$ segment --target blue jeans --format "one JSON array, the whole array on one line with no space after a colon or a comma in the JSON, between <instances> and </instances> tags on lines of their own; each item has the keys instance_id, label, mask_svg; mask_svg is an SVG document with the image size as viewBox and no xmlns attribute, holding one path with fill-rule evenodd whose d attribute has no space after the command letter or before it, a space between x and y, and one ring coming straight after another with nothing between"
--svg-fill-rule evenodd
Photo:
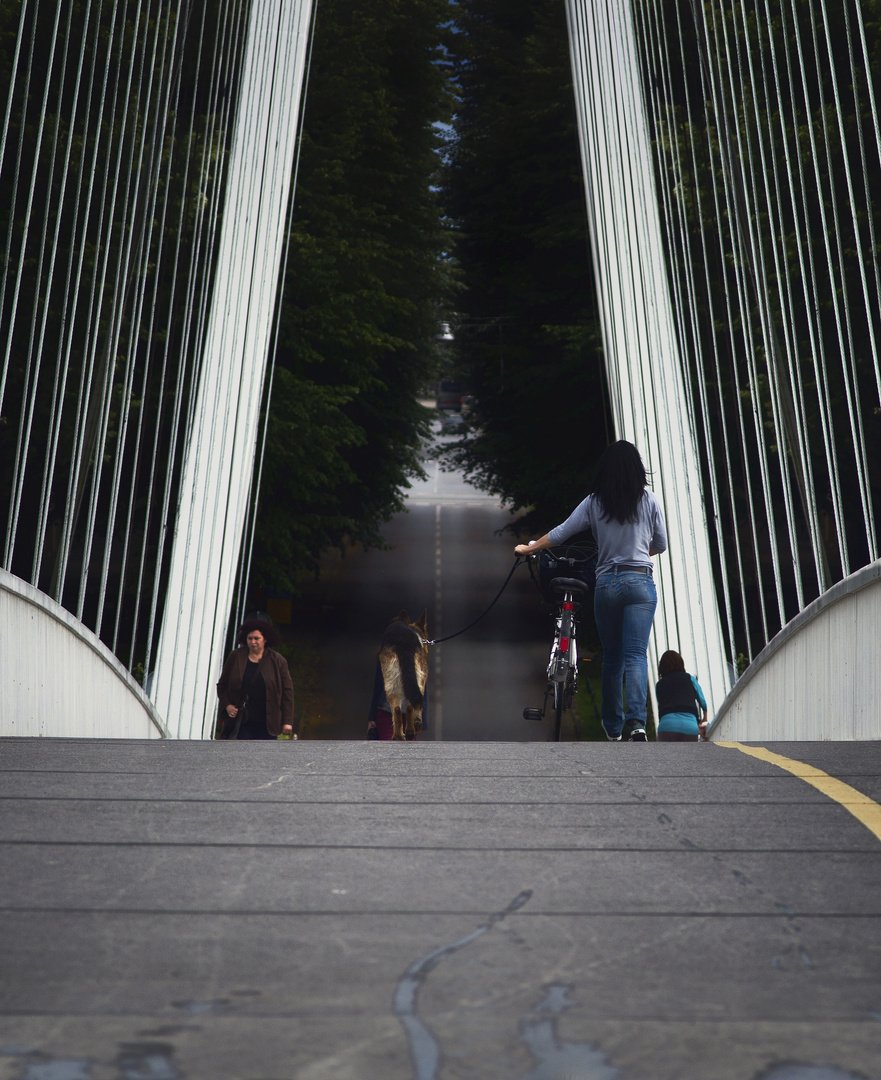
<instances>
[{"instance_id":1,"label":"blue jeans","mask_svg":"<svg viewBox=\"0 0 881 1080\"><path fill-rule=\"evenodd\" d=\"M603 572L597 579L594 606L595 619L603 651L602 678L602 720L608 734L613 736L621 733L624 726L645 725L648 682L647 647L657 602L657 592L652 576L648 572L625 570ZM626 714L623 702L623 686L626 677Z\"/></svg>"}]
</instances>

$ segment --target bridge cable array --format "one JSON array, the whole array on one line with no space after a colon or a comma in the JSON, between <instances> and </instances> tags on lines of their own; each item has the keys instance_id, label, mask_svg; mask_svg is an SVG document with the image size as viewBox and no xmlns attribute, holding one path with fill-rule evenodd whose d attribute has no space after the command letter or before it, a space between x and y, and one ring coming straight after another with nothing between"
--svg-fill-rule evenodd
<instances>
[{"instance_id":1,"label":"bridge cable array","mask_svg":"<svg viewBox=\"0 0 881 1080\"><path fill-rule=\"evenodd\" d=\"M617 427L647 448L673 532L710 538L712 573L728 659L750 658L790 619L837 580L879 557L876 504L881 487L881 363L881 271L877 257L877 218L881 204L881 131L878 114L877 25L867 25L861 0L763 0L730 6L572 0L567 4L577 97L581 103L582 141L595 236L594 260L603 303L604 337ZM670 644L705 637L705 604L678 584L659 625ZM633 147L638 129L645 129L651 160L617 154L617 145ZM700 499L664 482L669 469L684 473ZM686 407L679 421L670 387L679 379ZM639 278L633 259L609 253L640 249L646 267ZM687 467L677 462L678 445L692 443L696 452ZM649 199L631 197L641 170ZM660 243L653 247L655 205ZM601 112L605 127L588 119Z\"/></svg>"},{"instance_id":2,"label":"bridge cable array","mask_svg":"<svg viewBox=\"0 0 881 1080\"><path fill-rule=\"evenodd\" d=\"M229 172L234 146L257 140L248 162L260 170L266 119L274 101L244 112L240 103L284 79L282 108L301 106L302 56L310 37L311 3L184 0L90 0L78 6L58 0L25 0L8 14L9 79L0 135L0 199L5 258L0 279L0 424L13 431L8 510L0 523L0 565L53 597L97 633L128 668L144 676L154 668L163 622L188 454L223 463L231 424L238 437L252 442L243 498L234 489L241 482L217 469L221 502L248 503L236 571L239 610L249 569L265 432L249 434L272 385L262 355L235 364L262 303L276 304L277 248L290 222L290 162L282 187L270 166L239 184ZM221 515L188 539L192 570L223 541L208 535L242 529ZM212 404L213 425L198 412L204 370L219 362L227 379ZM234 283L220 333L212 305L231 262L252 278ZM282 214L254 240L254 190L266 206L283 203ZM213 602L228 621L230 607L220 587ZM201 632L213 636L214 612ZM277 313L264 322L277 333ZM289 140L299 132L296 113ZM272 44L254 51L254 41Z\"/></svg>"}]
</instances>

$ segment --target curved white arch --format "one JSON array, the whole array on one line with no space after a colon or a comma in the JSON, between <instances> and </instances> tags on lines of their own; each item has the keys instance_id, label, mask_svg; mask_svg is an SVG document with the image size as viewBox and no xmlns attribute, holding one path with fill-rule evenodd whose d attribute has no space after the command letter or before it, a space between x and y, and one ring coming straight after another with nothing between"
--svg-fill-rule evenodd
<instances>
[{"instance_id":1,"label":"curved white arch","mask_svg":"<svg viewBox=\"0 0 881 1080\"><path fill-rule=\"evenodd\" d=\"M53 599L5 570L0 569L0 653L3 659L3 677L0 681L0 736L37 736L151 739L167 737L168 732L160 716L140 686L101 640Z\"/></svg>"},{"instance_id":2,"label":"curved white arch","mask_svg":"<svg viewBox=\"0 0 881 1080\"><path fill-rule=\"evenodd\" d=\"M881 739L881 664L878 657L878 644L881 639L881 559L857 571L828 590L791 620L763 649L729 693L709 729L710 739L740 741L838 740Z\"/></svg>"}]
</instances>

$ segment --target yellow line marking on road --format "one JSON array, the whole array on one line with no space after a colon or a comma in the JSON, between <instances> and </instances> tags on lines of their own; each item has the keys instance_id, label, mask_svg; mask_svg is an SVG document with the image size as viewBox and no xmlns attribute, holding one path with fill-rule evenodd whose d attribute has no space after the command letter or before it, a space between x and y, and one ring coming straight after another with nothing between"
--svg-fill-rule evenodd
<instances>
[{"instance_id":1,"label":"yellow line marking on road","mask_svg":"<svg viewBox=\"0 0 881 1080\"><path fill-rule=\"evenodd\" d=\"M750 747L737 742L728 742L718 741L716 745L739 750L745 754L771 763L787 771L811 785L840 805L854 816L881 841L881 805L871 798L825 772L808 764L773 752L761 747Z\"/></svg>"}]
</instances>

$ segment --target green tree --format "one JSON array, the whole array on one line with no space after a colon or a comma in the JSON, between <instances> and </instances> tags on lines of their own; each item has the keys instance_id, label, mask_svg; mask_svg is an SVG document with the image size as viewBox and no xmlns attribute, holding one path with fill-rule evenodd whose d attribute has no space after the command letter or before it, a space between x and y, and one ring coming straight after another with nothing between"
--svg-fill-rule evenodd
<instances>
[{"instance_id":1,"label":"green tree","mask_svg":"<svg viewBox=\"0 0 881 1080\"><path fill-rule=\"evenodd\" d=\"M612 435L606 413L573 93L563 7L554 0L471 0L458 6L451 46L459 95L445 179L447 208L456 230L454 250L464 281L454 321L458 371L470 382L479 403L479 425L444 457L465 469L481 486L529 512L512 527L545 529L560 521L587 492L594 461Z\"/></svg>"},{"instance_id":2,"label":"green tree","mask_svg":"<svg viewBox=\"0 0 881 1080\"><path fill-rule=\"evenodd\" d=\"M452 278L445 255L447 236L437 193L442 138L437 125L449 117L451 97L442 43L451 8L449 0L323 0L318 6L288 261L283 295L275 393L270 407L268 443L257 524L252 584L289 585L328 547L346 543L382 544L381 525L403 507L402 490L410 479L421 475L420 450L430 415L417 399L433 377L437 361L436 337Z\"/></svg>"}]
</instances>

